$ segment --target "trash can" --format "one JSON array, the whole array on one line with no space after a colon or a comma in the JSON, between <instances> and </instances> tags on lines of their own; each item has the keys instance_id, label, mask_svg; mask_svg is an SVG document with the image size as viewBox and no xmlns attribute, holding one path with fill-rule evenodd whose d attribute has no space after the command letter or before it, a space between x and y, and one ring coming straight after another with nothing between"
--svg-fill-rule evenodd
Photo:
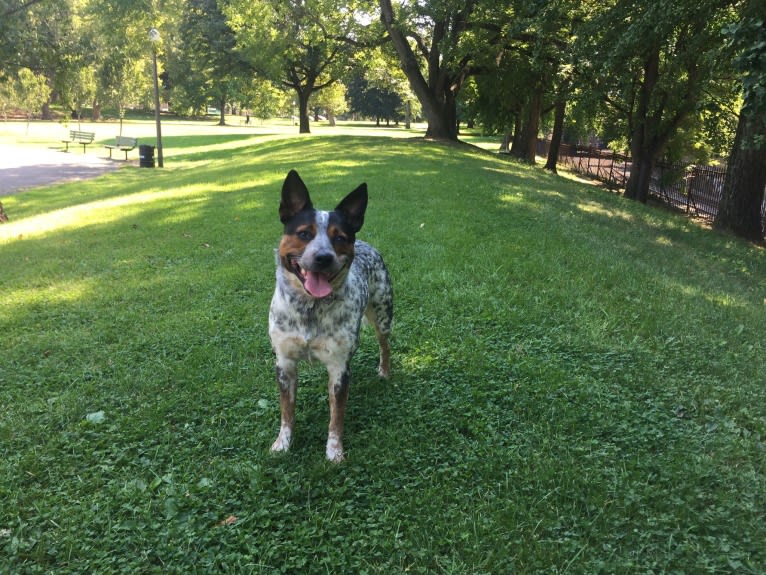
<instances>
[{"instance_id":1,"label":"trash can","mask_svg":"<svg viewBox=\"0 0 766 575\"><path fill-rule=\"evenodd\" d=\"M140 145L139 148L140 167L155 168L154 159L154 153L155 147L150 145Z\"/></svg>"}]
</instances>

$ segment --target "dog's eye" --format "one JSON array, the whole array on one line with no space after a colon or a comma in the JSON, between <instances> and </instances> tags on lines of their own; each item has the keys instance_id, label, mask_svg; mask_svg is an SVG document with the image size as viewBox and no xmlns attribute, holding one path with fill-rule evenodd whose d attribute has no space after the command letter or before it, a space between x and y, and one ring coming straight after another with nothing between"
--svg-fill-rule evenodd
<instances>
[{"instance_id":1,"label":"dog's eye","mask_svg":"<svg viewBox=\"0 0 766 575\"><path fill-rule=\"evenodd\" d=\"M348 242L348 238L344 236L340 235L337 235L332 238L332 242L338 244L344 244Z\"/></svg>"},{"instance_id":2,"label":"dog's eye","mask_svg":"<svg viewBox=\"0 0 766 575\"><path fill-rule=\"evenodd\" d=\"M313 238L313 234L308 230L301 230L297 232L297 237L303 241L311 241Z\"/></svg>"}]
</instances>

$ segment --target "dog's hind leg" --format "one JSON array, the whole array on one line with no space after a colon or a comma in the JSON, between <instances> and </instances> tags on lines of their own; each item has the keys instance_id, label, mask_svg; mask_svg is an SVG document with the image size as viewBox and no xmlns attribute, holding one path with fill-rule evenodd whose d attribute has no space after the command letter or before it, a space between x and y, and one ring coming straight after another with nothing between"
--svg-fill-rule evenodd
<instances>
[{"instance_id":1,"label":"dog's hind leg","mask_svg":"<svg viewBox=\"0 0 766 575\"><path fill-rule=\"evenodd\" d=\"M389 336L391 332L393 318L392 293L388 283L388 289L381 290L383 293L373 294L369 304L365 312L366 319L373 326L380 349L380 356L378 372L380 377L385 379L389 379L391 374L391 353L389 341Z\"/></svg>"},{"instance_id":2,"label":"dog's hind leg","mask_svg":"<svg viewBox=\"0 0 766 575\"><path fill-rule=\"evenodd\" d=\"M379 376L385 379L389 379L391 374L391 368L390 357L391 353L389 341L390 328L386 331L383 330L379 324L374 321L374 313L368 313L367 318L375 330L376 336L380 350L380 355L378 372Z\"/></svg>"},{"instance_id":3,"label":"dog's hind leg","mask_svg":"<svg viewBox=\"0 0 766 575\"><path fill-rule=\"evenodd\" d=\"M279 435L270 449L274 452L283 452L289 449L292 437L295 419L295 404L297 389L297 378L296 363L291 360L283 360L277 362L276 372L280 395L281 418Z\"/></svg>"},{"instance_id":4,"label":"dog's hind leg","mask_svg":"<svg viewBox=\"0 0 766 575\"><path fill-rule=\"evenodd\" d=\"M345 411L349 393L350 373L350 368L347 362L344 366L328 365L328 390L330 409L330 419L326 449L326 456L328 460L338 463L344 460L343 437Z\"/></svg>"}]
</instances>

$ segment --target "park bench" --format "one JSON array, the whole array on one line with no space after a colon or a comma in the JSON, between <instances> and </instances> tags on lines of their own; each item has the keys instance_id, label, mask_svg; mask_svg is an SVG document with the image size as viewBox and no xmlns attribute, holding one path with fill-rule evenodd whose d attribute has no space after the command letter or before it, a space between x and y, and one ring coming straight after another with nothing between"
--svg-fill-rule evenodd
<instances>
[{"instance_id":1,"label":"park bench","mask_svg":"<svg viewBox=\"0 0 766 575\"><path fill-rule=\"evenodd\" d=\"M83 146L83 152L85 152L86 145L92 143L95 136L94 132L81 131L77 130L70 130L70 135L69 139L61 139L62 143L65 143L65 151L68 151L68 143L75 143L79 144Z\"/></svg>"},{"instance_id":2,"label":"park bench","mask_svg":"<svg viewBox=\"0 0 766 575\"><path fill-rule=\"evenodd\" d=\"M105 145L106 148L109 149L109 157L112 158L112 150L117 149L121 151L125 152L125 159L127 162L128 156L128 152L134 149L137 145L139 139L130 137L116 136L114 142Z\"/></svg>"}]
</instances>

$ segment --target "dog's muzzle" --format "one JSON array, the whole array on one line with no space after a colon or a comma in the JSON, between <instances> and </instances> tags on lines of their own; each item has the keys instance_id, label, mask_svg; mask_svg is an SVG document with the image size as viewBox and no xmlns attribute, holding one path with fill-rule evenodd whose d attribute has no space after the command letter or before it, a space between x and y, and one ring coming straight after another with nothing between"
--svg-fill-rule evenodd
<instances>
[{"instance_id":1,"label":"dog's muzzle","mask_svg":"<svg viewBox=\"0 0 766 575\"><path fill-rule=\"evenodd\" d=\"M320 299L329 296L333 291L332 283L340 274L343 270L345 266L341 266L337 271L332 272L322 271L322 268L329 267L335 260L334 256L318 256L314 258L315 269L304 268L300 263L302 255L292 255L287 258L289 265L289 269L301 282L307 293L313 297Z\"/></svg>"}]
</instances>

